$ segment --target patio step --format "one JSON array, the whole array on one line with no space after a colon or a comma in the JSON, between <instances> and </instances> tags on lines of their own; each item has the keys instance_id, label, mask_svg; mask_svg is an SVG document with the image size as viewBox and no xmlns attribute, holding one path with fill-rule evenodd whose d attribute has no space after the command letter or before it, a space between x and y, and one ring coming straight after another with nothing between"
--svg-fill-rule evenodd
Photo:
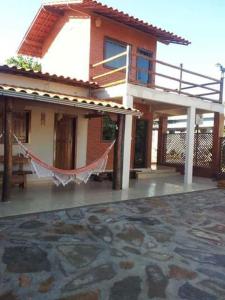
<instances>
[{"instance_id":1,"label":"patio step","mask_svg":"<svg viewBox=\"0 0 225 300\"><path fill-rule=\"evenodd\" d=\"M136 171L136 178L139 179L150 179L162 177L175 176L180 176L180 173L176 171L176 168L164 167L166 168L160 168L155 170L149 169L141 169Z\"/></svg>"}]
</instances>

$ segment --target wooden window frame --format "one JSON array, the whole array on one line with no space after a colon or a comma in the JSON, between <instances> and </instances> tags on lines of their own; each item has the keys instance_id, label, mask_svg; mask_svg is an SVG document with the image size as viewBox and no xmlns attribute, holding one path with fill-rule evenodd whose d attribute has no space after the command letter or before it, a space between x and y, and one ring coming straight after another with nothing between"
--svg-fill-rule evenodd
<instances>
[{"instance_id":1,"label":"wooden window frame","mask_svg":"<svg viewBox=\"0 0 225 300\"><path fill-rule=\"evenodd\" d=\"M143 48L137 47L137 51L135 52L137 52L136 67L136 81L140 83L141 84L145 85L148 84L146 85L152 84L153 81L149 73L148 72L148 82L146 84L139 82L138 77L138 64L137 66L138 62L138 54L139 54L143 55L142 54L138 52L141 51L148 53L147 52L151 54L151 57L149 57L153 59L154 57L154 52L151 50ZM149 72L153 69L153 64L150 69L149 67ZM150 59L149 62L151 63ZM144 53L143 56L145 56ZM146 57L148 57L147 54Z\"/></svg>"},{"instance_id":2,"label":"wooden window frame","mask_svg":"<svg viewBox=\"0 0 225 300\"><path fill-rule=\"evenodd\" d=\"M106 54L106 42L107 40L110 41L114 42L121 45L122 46L124 46L126 48L129 44L123 41L115 39L116 38L112 38L108 36L105 36L103 40L103 60L107 59ZM108 63L103 64L103 67L107 69L113 70L117 69L117 67L113 67L106 64ZM130 63L131 61L131 55L130 57ZM124 70L120 72L125 72ZM126 49L125 50L126 52Z\"/></svg>"},{"instance_id":3,"label":"wooden window frame","mask_svg":"<svg viewBox=\"0 0 225 300\"><path fill-rule=\"evenodd\" d=\"M30 110L26 110L24 111L15 111L14 110L13 115L17 113L24 113L24 114L26 117L26 126L25 130L26 130L25 136L25 140L21 140L21 137L18 137L24 145L25 144L29 144L30 140L31 121L31 112ZM3 114L0 114L0 122L2 122L2 130L4 125L4 123L3 125L4 121L3 118ZM3 138L1 138L0 143L1 144L3 144ZM15 140L14 142L13 140L13 144L16 144Z\"/></svg>"}]
</instances>

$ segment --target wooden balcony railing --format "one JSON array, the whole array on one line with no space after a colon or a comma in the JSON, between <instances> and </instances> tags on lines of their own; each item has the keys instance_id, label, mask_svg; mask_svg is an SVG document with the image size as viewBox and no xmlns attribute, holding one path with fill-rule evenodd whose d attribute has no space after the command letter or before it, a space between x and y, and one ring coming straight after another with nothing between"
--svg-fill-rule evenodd
<instances>
[{"instance_id":1,"label":"wooden balcony railing","mask_svg":"<svg viewBox=\"0 0 225 300\"><path fill-rule=\"evenodd\" d=\"M145 86L156 89L162 90L167 92L180 94L201 99L207 101L219 103L223 103L224 75L223 71L221 74L221 78L218 79L195 72L189 70L183 67L183 65L178 66L168 63L140 54L131 54L130 46L128 46L126 51L105 60L99 62L92 65L92 80L97 82L102 87L108 87L128 82L139 85ZM107 63L115 61L123 57L126 57L126 65L115 68L108 68L105 66ZM149 68L143 68L137 67L137 61L140 57L149 62ZM138 79L138 73L146 74L148 79L148 80L142 80Z\"/></svg>"}]
</instances>

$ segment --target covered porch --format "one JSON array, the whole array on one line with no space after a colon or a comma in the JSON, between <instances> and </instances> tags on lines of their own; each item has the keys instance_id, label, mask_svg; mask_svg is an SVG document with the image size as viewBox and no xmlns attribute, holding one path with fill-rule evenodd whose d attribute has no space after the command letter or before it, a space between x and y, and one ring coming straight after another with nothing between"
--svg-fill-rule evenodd
<instances>
[{"instance_id":1,"label":"covered porch","mask_svg":"<svg viewBox=\"0 0 225 300\"><path fill-rule=\"evenodd\" d=\"M195 191L207 190L216 188L216 182L208 178L194 177L193 182L191 185L184 184L184 176L166 176L168 177L155 178L150 180L145 178L141 180L131 179L129 189L117 191L112 189L110 181L98 182L90 180L86 185L77 185L71 184L66 187L56 187L52 182L44 182L29 183L27 190L22 190L17 187L12 190L11 198L11 202L0 203L0 217L22 215L32 213L51 211L69 208L79 207L97 204L117 203L117 202L135 199L155 197L166 195L178 194Z\"/></svg>"},{"instance_id":2,"label":"covered porch","mask_svg":"<svg viewBox=\"0 0 225 300\"><path fill-rule=\"evenodd\" d=\"M80 170L83 166L88 165L96 164L96 160L93 162L88 160L87 154L88 132L88 120L94 118L101 118L108 115L116 123L115 142L113 149L107 145L108 149L100 148L97 157L105 156L103 161L99 163L104 170L110 148L113 153L112 179L111 188L118 190L123 188L124 171L122 166L124 158L123 146L125 137L124 130L127 115L139 117L141 114L138 110L126 107L117 103L113 102L98 100L85 96L77 96L56 92L50 92L34 88L25 88L24 84L16 86L5 84L0 85L1 135L1 143L0 147L1 161L2 187L2 202L10 201L13 197L13 184L18 184L18 178L25 174L29 178L28 183L35 181L34 173L41 177L33 163L33 171L28 164L32 160L32 151L40 163L41 171L43 174L43 166L48 166L52 168L49 173L53 174L44 177L56 179L55 172L60 171ZM87 169L87 180L93 172L99 173L98 170ZM71 176L75 180L80 180L76 174ZM20 193L24 193L26 189L23 189Z\"/></svg>"}]
</instances>

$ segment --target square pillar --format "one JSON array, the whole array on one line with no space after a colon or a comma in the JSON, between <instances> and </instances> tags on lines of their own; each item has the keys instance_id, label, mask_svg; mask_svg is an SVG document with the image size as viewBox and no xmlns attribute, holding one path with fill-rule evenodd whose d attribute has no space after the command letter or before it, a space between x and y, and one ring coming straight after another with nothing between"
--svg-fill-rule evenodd
<instances>
[{"instance_id":1,"label":"square pillar","mask_svg":"<svg viewBox=\"0 0 225 300\"><path fill-rule=\"evenodd\" d=\"M184 183L188 185L192 184L193 180L193 166L194 146L194 139L195 125L196 111L195 107L189 107L187 110L187 125L186 144L186 149L185 162L185 166Z\"/></svg>"},{"instance_id":2,"label":"square pillar","mask_svg":"<svg viewBox=\"0 0 225 300\"><path fill-rule=\"evenodd\" d=\"M166 116L160 116L159 119L158 140L158 144L157 159L157 165L162 165L164 161L164 142L165 134L167 133L168 121L168 117Z\"/></svg>"},{"instance_id":3,"label":"square pillar","mask_svg":"<svg viewBox=\"0 0 225 300\"><path fill-rule=\"evenodd\" d=\"M85 166L87 162L87 153L88 133L88 122L89 120L83 116L78 116L77 120L76 139L76 168L79 168Z\"/></svg>"},{"instance_id":4,"label":"square pillar","mask_svg":"<svg viewBox=\"0 0 225 300\"><path fill-rule=\"evenodd\" d=\"M131 155L132 135L132 125L133 117L130 115L126 115L125 118L124 134L123 141L123 159L122 178L122 189L124 189L124 190L129 188L130 174ZM126 94L123 98L123 105L127 106L128 107L133 107L133 96L127 95Z\"/></svg>"},{"instance_id":5,"label":"square pillar","mask_svg":"<svg viewBox=\"0 0 225 300\"><path fill-rule=\"evenodd\" d=\"M4 145L4 168L3 175L2 196L2 202L5 202L10 200L11 189L12 181L12 167L13 169L12 160L12 142L13 132L12 105L12 99L8 98L4 98L4 109L3 113L4 127L3 125L4 131L3 139Z\"/></svg>"},{"instance_id":6,"label":"square pillar","mask_svg":"<svg viewBox=\"0 0 225 300\"><path fill-rule=\"evenodd\" d=\"M221 143L221 139L224 135L224 114L216 113L214 113L214 118L213 137L212 156L212 163L213 175L216 176L219 174L220 170L220 163Z\"/></svg>"}]
</instances>

